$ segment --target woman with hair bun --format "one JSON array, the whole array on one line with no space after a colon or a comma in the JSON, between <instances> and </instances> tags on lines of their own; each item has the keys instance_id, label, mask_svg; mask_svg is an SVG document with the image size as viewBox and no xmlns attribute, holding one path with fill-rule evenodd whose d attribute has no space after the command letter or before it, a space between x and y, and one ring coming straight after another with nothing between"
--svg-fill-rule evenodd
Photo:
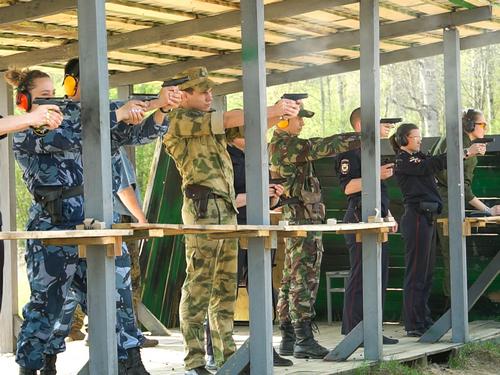
<instances>
[{"instance_id":1,"label":"woman with hair bun","mask_svg":"<svg viewBox=\"0 0 500 375\"><path fill-rule=\"evenodd\" d=\"M419 128L414 124L406 123L399 126L395 133L389 140L396 154L394 175L402 192L405 210L400 222L401 233L405 244L405 263L406 267L404 281L404 319L405 329L408 337L420 337L433 324L428 303L431 289L435 258L435 250L433 244L435 237L436 216L442 211L442 201L437 188L435 177L436 173L446 168L446 154L428 156L420 151L422 138ZM464 152L464 157L471 157L485 152L485 146L481 144L473 144Z\"/></svg>"},{"instance_id":2,"label":"woman with hair bun","mask_svg":"<svg viewBox=\"0 0 500 375\"><path fill-rule=\"evenodd\" d=\"M0 113L0 140L6 137L10 133L23 131L30 127L37 129L42 126L47 126L48 129L52 129L56 128L61 124L62 116L58 115L53 116L49 114L49 111L59 112L58 107L53 105L45 105L41 106L36 106L31 112L20 115L3 117ZM8 83L18 88L18 86L30 71L23 71L12 69L6 73L6 79ZM0 241L0 311L1 311L3 291L3 275L4 253L4 248L3 241ZM0 232L2 228L2 217L0 212Z\"/></svg>"},{"instance_id":3,"label":"woman with hair bun","mask_svg":"<svg viewBox=\"0 0 500 375\"><path fill-rule=\"evenodd\" d=\"M4 138L7 133L23 131L30 127L36 129L43 126L50 130L58 127L63 120L58 107L54 105L34 105L32 102L35 97L52 97L54 92L52 81L49 75L39 70L19 70L15 68L11 68L5 74L5 80L12 86L17 89L16 98L16 103L20 109L23 109L26 113L21 115L2 117L0 114L0 138Z\"/></svg>"}]
</instances>

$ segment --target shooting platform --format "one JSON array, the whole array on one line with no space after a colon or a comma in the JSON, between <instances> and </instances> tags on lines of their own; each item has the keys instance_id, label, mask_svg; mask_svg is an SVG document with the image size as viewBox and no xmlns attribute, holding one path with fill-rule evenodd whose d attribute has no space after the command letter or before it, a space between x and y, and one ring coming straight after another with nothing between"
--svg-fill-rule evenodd
<instances>
[{"instance_id":1,"label":"shooting platform","mask_svg":"<svg viewBox=\"0 0 500 375\"><path fill-rule=\"evenodd\" d=\"M466 217L463 224L463 230L464 236L472 236L472 228L483 228L489 225L496 225L500 224L500 216L485 216L483 217ZM449 236L448 222L448 218L441 218L437 220L437 224L443 226L443 232L445 236Z\"/></svg>"},{"instance_id":2,"label":"shooting platform","mask_svg":"<svg viewBox=\"0 0 500 375\"><path fill-rule=\"evenodd\" d=\"M0 232L0 240L21 240L36 239L41 240L48 245L72 245L79 246L79 257L86 257L86 246L99 245L106 245L108 256L121 256L121 246L123 241L131 241L152 238L189 234L208 234L210 238L214 239L238 238L242 239L255 238L267 238L271 249L272 238L297 237L304 237L308 231L344 233L355 233L358 237L366 233L378 233L383 235L388 232L393 223L387 222L380 223L354 223L303 225L289 225L285 223L276 225L194 225L172 224L144 224L128 223L114 224L111 229L84 229L53 231L12 231Z\"/></svg>"}]
</instances>

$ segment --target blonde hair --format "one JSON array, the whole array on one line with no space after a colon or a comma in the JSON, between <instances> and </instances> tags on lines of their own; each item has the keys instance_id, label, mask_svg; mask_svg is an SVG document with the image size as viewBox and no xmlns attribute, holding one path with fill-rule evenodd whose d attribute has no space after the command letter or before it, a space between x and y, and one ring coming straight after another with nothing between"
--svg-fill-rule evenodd
<instances>
[{"instance_id":1,"label":"blonde hair","mask_svg":"<svg viewBox=\"0 0 500 375\"><path fill-rule=\"evenodd\" d=\"M42 78L51 78L48 74L40 70L21 69L12 67L4 74L4 80L12 86L21 90L29 90L33 89L35 79Z\"/></svg>"}]
</instances>

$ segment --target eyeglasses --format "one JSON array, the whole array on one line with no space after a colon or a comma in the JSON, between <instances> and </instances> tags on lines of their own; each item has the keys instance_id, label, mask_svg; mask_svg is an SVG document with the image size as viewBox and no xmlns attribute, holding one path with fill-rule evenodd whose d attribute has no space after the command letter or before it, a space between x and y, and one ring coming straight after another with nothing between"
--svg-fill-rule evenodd
<instances>
[{"instance_id":1,"label":"eyeglasses","mask_svg":"<svg viewBox=\"0 0 500 375\"><path fill-rule=\"evenodd\" d=\"M473 123L477 126L479 126L483 128L484 130L487 126L487 123L483 122L478 122L480 123L475 122L477 123Z\"/></svg>"}]
</instances>

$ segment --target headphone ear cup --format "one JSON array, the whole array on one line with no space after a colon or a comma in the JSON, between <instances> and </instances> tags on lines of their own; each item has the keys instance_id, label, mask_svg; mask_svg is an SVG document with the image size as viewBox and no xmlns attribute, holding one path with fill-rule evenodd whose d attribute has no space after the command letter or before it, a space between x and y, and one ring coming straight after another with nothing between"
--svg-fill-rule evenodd
<instances>
[{"instance_id":1,"label":"headphone ear cup","mask_svg":"<svg viewBox=\"0 0 500 375\"><path fill-rule=\"evenodd\" d=\"M396 142L401 146L406 146L408 145L408 141L406 137L400 134L396 134Z\"/></svg>"},{"instance_id":2,"label":"headphone ear cup","mask_svg":"<svg viewBox=\"0 0 500 375\"><path fill-rule=\"evenodd\" d=\"M475 118L474 120L475 115L475 111L470 109L469 109L466 114L465 113L463 127L466 132L469 133L473 132L475 128Z\"/></svg>"},{"instance_id":3,"label":"headphone ear cup","mask_svg":"<svg viewBox=\"0 0 500 375\"><path fill-rule=\"evenodd\" d=\"M289 125L289 121L287 120L282 120L277 123L277 127L283 129L287 128Z\"/></svg>"},{"instance_id":4,"label":"headphone ear cup","mask_svg":"<svg viewBox=\"0 0 500 375\"><path fill-rule=\"evenodd\" d=\"M64 91L67 96L71 97L76 95L76 93L78 85L78 79L71 75L66 75L63 82Z\"/></svg>"},{"instance_id":5,"label":"headphone ear cup","mask_svg":"<svg viewBox=\"0 0 500 375\"><path fill-rule=\"evenodd\" d=\"M31 96L29 92L25 91L18 91L16 95L16 105L21 109L27 112L31 111Z\"/></svg>"}]
</instances>

